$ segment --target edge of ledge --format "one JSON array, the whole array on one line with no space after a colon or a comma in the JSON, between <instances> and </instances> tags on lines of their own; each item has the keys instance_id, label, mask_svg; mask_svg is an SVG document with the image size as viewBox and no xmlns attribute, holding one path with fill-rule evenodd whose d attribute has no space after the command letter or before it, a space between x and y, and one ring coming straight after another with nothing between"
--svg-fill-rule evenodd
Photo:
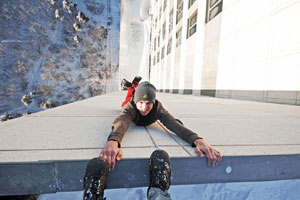
<instances>
[{"instance_id":1,"label":"edge of ledge","mask_svg":"<svg viewBox=\"0 0 300 200\"><path fill-rule=\"evenodd\" d=\"M251 156L224 156L222 160L218 166L214 168L208 166L205 158L189 157L171 158L171 166L172 170L171 185L205 184L210 183L243 182L266 181L294 179L300 179L300 154L291 154L289 155L273 155ZM0 196L11 195L21 195L51 193L83 190L83 177L88 160L70 160L66 161L45 161L17 163L0 163ZM148 159L142 158L136 159L124 159L118 162L114 171L110 172L107 181L107 189L120 188L148 187Z\"/></svg>"}]
</instances>

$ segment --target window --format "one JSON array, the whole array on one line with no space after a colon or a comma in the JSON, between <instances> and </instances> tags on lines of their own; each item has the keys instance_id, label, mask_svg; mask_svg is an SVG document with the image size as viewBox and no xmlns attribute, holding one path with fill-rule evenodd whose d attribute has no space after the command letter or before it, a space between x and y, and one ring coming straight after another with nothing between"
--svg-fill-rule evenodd
<instances>
[{"instance_id":1,"label":"window","mask_svg":"<svg viewBox=\"0 0 300 200\"><path fill-rule=\"evenodd\" d=\"M160 47L160 32L159 30L158 34L157 47Z\"/></svg>"},{"instance_id":2,"label":"window","mask_svg":"<svg viewBox=\"0 0 300 200\"><path fill-rule=\"evenodd\" d=\"M195 14L189 19L188 20L188 27L187 38L191 36L196 32L197 24L197 13Z\"/></svg>"},{"instance_id":3,"label":"window","mask_svg":"<svg viewBox=\"0 0 300 200\"><path fill-rule=\"evenodd\" d=\"M160 8L159 13L159 19L161 19L162 8Z\"/></svg>"},{"instance_id":4,"label":"window","mask_svg":"<svg viewBox=\"0 0 300 200\"><path fill-rule=\"evenodd\" d=\"M171 53L172 42L172 38L168 41L167 50L167 55Z\"/></svg>"},{"instance_id":5,"label":"window","mask_svg":"<svg viewBox=\"0 0 300 200\"><path fill-rule=\"evenodd\" d=\"M166 33L166 21L163 25L162 33L163 41L165 39Z\"/></svg>"},{"instance_id":6,"label":"window","mask_svg":"<svg viewBox=\"0 0 300 200\"><path fill-rule=\"evenodd\" d=\"M156 38L154 38L154 51L156 51Z\"/></svg>"},{"instance_id":7,"label":"window","mask_svg":"<svg viewBox=\"0 0 300 200\"><path fill-rule=\"evenodd\" d=\"M193 4L193 3L197 1L195 0L189 0L188 8L190 8Z\"/></svg>"},{"instance_id":8,"label":"window","mask_svg":"<svg viewBox=\"0 0 300 200\"><path fill-rule=\"evenodd\" d=\"M161 56L161 61L164 57L165 53L164 54L165 50L165 47L162 47Z\"/></svg>"},{"instance_id":9,"label":"window","mask_svg":"<svg viewBox=\"0 0 300 200\"><path fill-rule=\"evenodd\" d=\"M181 44L182 30L181 28L176 34L176 47L180 46Z\"/></svg>"},{"instance_id":10,"label":"window","mask_svg":"<svg viewBox=\"0 0 300 200\"><path fill-rule=\"evenodd\" d=\"M169 18L169 32L170 34L173 28L173 9L170 13Z\"/></svg>"},{"instance_id":11,"label":"window","mask_svg":"<svg viewBox=\"0 0 300 200\"><path fill-rule=\"evenodd\" d=\"M160 52L158 50L157 55L157 64L160 60Z\"/></svg>"},{"instance_id":12,"label":"window","mask_svg":"<svg viewBox=\"0 0 300 200\"><path fill-rule=\"evenodd\" d=\"M176 20L176 24L178 24L178 23L181 19L183 15L183 0L177 0L177 11Z\"/></svg>"},{"instance_id":13,"label":"window","mask_svg":"<svg viewBox=\"0 0 300 200\"><path fill-rule=\"evenodd\" d=\"M164 12L167 6L167 0L164 0L164 5L163 10Z\"/></svg>"},{"instance_id":14,"label":"window","mask_svg":"<svg viewBox=\"0 0 300 200\"><path fill-rule=\"evenodd\" d=\"M207 0L207 4L206 19L206 23L213 19L216 16L222 11L222 4L223 0Z\"/></svg>"},{"instance_id":15,"label":"window","mask_svg":"<svg viewBox=\"0 0 300 200\"><path fill-rule=\"evenodd\" d=\"M149 68L151 68L151 55L149 55Z\"/></svg>"},{"instance_id":16,"label":"window","mask_svg":"<svg viewBox=\"0 0 300 200\"><path fill-rule=\"evenodd\" d=\"M154 56L153 61L153 67L156 63L156 56Z\"/></svg>"}]
</instances>

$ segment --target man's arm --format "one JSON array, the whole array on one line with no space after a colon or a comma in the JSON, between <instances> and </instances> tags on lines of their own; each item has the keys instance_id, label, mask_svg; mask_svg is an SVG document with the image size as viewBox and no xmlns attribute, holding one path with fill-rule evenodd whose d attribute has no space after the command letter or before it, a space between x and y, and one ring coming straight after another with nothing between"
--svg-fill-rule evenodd
<instances>
[{"instance_id":1,"label":"man's arm","mask_svg":"<svg viewBox=\"0 0 300 200\"><path fill-rule=\"evenodd\" d=\"M197 139L203 139L200 137L194 132L187 128L176 120L169 112L165 110L161 103L160 102L158 109L158 118L163 124L166 128L173 132L178 136L188 143L192 146L195 147L194 141Z\"/></svg>"},{"instance_id":2,"label":"man's arm","mask_svg":"<svg viewBox=\"0 0 300 200\"><path fill-rule=\"evenodd\" d=\"M208 161L208 165L214 167L221 161L222 157L221 153L215 149L210 145L202 138L200 137L195 133L188 129L184 126L182 124L178 123L176 119L164 109L162 105L161 104L159 120L170 130L190 144L194 147L195 147L195 152L201 157L203 157L205 153L206 154Z\"/></svg>"},{"instance_id":3,"label":"man's arm","mask_svg":"<svg viewBox=\"0 0 300 200\"><path fill-rule=\"evenodd\" d=\"M108 138L108 140L105 146L101 152L99 156L105 158L108 162L110 166L110 170L114 170L116 162L117 161L122 159L123 152L120 148L121 146L120 144L123 137L129 126L135 115L135 112L133 108L128 103L121 112L119 116L115 119L112 125L112 131Z\"/></svg>"}]
</instances>

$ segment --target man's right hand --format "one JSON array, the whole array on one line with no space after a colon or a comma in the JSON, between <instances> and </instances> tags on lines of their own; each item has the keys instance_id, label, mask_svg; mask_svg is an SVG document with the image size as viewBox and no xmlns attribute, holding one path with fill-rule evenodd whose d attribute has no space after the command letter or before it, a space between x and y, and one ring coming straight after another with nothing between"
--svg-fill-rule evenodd
<instances>
[{"instance_id":1,"label":"man's right hand","mask_svg":"<svg viewBox=\"0 0 300 200\"><path fill-rule=\"evenodd\" d=\"M110 167L110 170L114 170L116 162L117 161L121 160L122 158L123 153L121 149L119 148L118 147L118 142L116 141L108 141L105 146L103 150L101 152L99 157L105 158L108 162Z\"/></svg>"}]
</instances>

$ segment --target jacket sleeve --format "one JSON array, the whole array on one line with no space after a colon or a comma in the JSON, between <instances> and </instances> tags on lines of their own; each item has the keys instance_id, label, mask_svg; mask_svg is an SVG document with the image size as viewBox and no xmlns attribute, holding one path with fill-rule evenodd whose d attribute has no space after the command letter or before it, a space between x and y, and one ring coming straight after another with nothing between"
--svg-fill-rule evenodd
<instances>
[{"instance_id":1,"label":"jacket sleeve","mask_svg":"<svg viewBox=\"0 0 300 200\"><path fill-rule=\"evenodd\" d=\"M117 141L118 143L119 148L121 147L120 143L121 143L123 137L128 128L135 116L135 114L136 112L131 104L132 103L129 103L125 105L120 114L113 122L112 125L112 129L111 133L108 137L108 141Z\"/></svg>"},{"instance_id":2,"label":"jacket sleeve","mask_svg":"<svg viewBox=\"0 0 300 200\"><path fill-rule=\"evenodd\" d=\"M198 134L194 133L194 132L187 128L176 120L168 111L164 109L162 105L160 104L158 112L158 119L162 122L165 127L173 132L178 136L190 144L191 144L192 147L195 147L194 142L197 139L202 139L202 137L199 137Z\"/></svg>"}]
</instances>

